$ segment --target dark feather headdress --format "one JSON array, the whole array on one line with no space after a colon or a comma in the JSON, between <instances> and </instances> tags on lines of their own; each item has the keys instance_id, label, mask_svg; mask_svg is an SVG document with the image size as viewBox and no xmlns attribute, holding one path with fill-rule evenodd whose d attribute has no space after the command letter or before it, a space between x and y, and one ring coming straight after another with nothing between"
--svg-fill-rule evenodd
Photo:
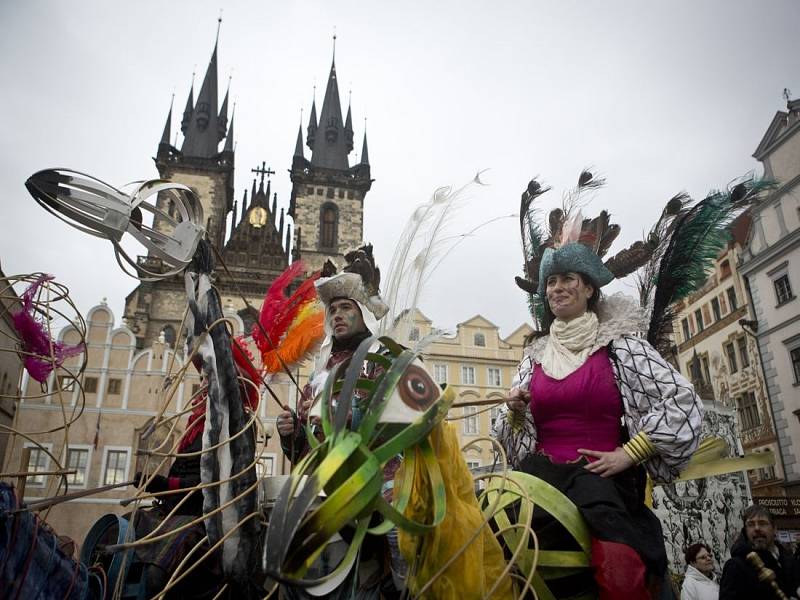
<instances>
[{"instance_id":1,"label":"dark feather headdress","mask_svg":"<svg viewBox=\"0 0 800 600\"><path fill-rule=\"evenodd\" d=\"M730 238L730 225L737 216L760 199L762 193L774 187L774 182L749 177L724 191L711 192L704 200L692 205L687 195L681 194L671 200L674 217L671 223L661 232L654 230L650 234L659 237L658 249L651 262L644 266L637 278L642 306L649 307L652 303L650 323L647 334L648 341L663 353L667 350L674 317L673 305L701 287L705 282L716 258Z\"/></svg>"},{"instance_id":2,"label":"dark feather headdress","mask_svg":"<svg viewBox=\"0 0 800 600\"><path fill-rule=\"evenodd\" d=\"M581 209L586 203L586 195L602 187L605 183L604 179L595 177L589 170L583 170L579 176L576 187L565 194L563 205L548 214L546 231L538 224L540 219L534 201L549 189L533 178L522 195L520 210L520 225L525 263L525 277L516 277L517 285L529 294L529 302L534 316L540 316L540 308L543 302L544 270L563 267L584 273L599 287L608 283L614 278L622 278L633 272L650 260L657 246L655 239L650 236L621 251L609 259L602 261L621 231L619 225L611 222L610 214L604 210L595 218L583 218Z\"/></svg>"}]
</instances>

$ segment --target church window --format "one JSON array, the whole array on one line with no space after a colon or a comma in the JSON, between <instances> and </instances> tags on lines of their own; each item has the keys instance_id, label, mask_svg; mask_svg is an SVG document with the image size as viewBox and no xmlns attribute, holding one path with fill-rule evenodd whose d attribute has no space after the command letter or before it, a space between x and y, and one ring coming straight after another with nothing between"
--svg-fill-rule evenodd
<instances>
[{"instance_id":1,"label":"church window","mask_svg":"<svg viewBox=\"0 0 800 600\"><path fill-rule=\"evenodd\" d=\"M163 328L163 332L165 341L171 348L175 348L176 336L176 332L174 326L168 325Z\"/></svg>"},{"instance_id":2,"label":"church window","mask_svg":"<svg viewBox=\"0 0 800 600\"><path fill-rule=\"evenodd\" d=\"M237 312L243 323L244 329L245 334L250 334L252 331L256 321L258 318L258 311L251 307L247 307Z\"/></svg>"},{"instance_id":3,"label":"church window","mask_svg":"<svg viewBox=\"0 0 800 600\"><path fill-rule=\"evenodd\" d=\"M336 249L338 245L338 209L334 203L326 203L322 205L320 215L320 240L319 244L320 248L329 249Z\"/></svg>"}]
</instances>

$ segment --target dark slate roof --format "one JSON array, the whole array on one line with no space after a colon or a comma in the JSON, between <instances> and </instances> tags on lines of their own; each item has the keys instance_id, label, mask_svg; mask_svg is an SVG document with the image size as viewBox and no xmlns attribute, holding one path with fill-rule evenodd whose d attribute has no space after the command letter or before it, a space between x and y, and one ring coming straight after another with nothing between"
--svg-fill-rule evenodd
<instances>
[{"instance_id":1,"label":"dark slate roof","mask_svg":"<svg viewBox=\"0 0 800 600\"><path fill-rule=\"evenodd\" d=\"M311 162L313 167L321 167L330 169L345 170L349 168L348 158L347 139L343 121L336 73L335 62L333 62L331 68L318 127L314 139Z\"/></svg>"},{"instance_id":2,"label":"dark slate roof","mask_svg":"<svg viewBox=\"0 0 800 600\"><path fill-rule=\"evenodd\" d=\"M202 85L188 123L184 132L184 139L181 149L184 156L193 157L210 158L218 154L220 124L218 120L217 57L217 45L215 45L209 65Z\"/></svg>"}]
</instances>

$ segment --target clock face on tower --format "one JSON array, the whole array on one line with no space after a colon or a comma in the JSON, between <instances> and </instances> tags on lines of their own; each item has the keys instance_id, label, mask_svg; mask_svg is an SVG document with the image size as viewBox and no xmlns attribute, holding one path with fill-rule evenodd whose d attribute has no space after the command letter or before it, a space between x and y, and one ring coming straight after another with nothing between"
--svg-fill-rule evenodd
<instances>
[{"instance_id":1,"label":"clock face on tower","mask_svg":"<svg viewBox=\"0 0 800 600\"><path fill-rule=\"evenodd\" d=\"M248 219L250 224L255 228L259 228L266 225L268 215L266 209L262 207L253 207L248 214Z\"/></svg>"}]
</instances>

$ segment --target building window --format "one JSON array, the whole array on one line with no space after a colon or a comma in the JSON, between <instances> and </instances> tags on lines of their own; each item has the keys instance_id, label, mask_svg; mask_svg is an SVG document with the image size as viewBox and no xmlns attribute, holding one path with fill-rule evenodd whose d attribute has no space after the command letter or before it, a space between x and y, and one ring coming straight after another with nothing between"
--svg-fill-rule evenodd
<instances>
[{"instance_id":1,"label":"building window","mask_svg":"<svg viewBox=\"0 0 800 600\"><path fill-rule=\"evenodd\" d=\"M684 339L684 341L688 341L691 337L688 318L683 318L681 322Z\"/></svg>"},{"instance_id":2,"label":"building window","mask_svg":"<svg viewBox=\"0 0 800 600\"><path fill-rule=\"evenodd\" d=\"M754 392L749 392L739 396L736 401L742 429L743 431L757 427L761 424Z\"/></svg>"},{"instance_id":3,"label":"building window","mask_svg":"<svg viewBox=\"0 0 800 600\"><path fill-rule=\"evenodd\" d=\"M728 303L730 307L730 311L732 312L736 310L738 306L737 299L734 287L727 288Z\"/></svg>"},{"instance_id":4,"label":"building window","mask_svg":"<svg viewBox=\"0 0 800 600\"><path fill-rule=\"evenodd\" d=\"M698 333L702 332L704 328L704 326L702 313L703 312L699 309L695 311L695 319Z\"/></svg>"},{"instance_id":5,"label":"building window","mask_svg":"<svg viewBox=\"0 0 800 600\"><path fill-rule=\"evenodd\" d=\"M67 476L68 483L71 485L85 487L87 483L87 479L89 462L89 449L85 447L70 447L67 452L66 469L75 471L76 472Z\"/></svg>"},{"instance_id":6,"label":"building window","mask_svg":"<svg viewBox=\"0 0 800 600\"><path fill-rule=\"evenodd\" d=\"M792 365L795 383L800 383L800 348L796 348L790 351L790 360Z\"/></svg>"},{"instance_id":7,"label":"building window","mask_svg":"<svg viewBox=\"0 0 800 600\"><path fill-rule=\"evenodd\" d=\"M345 190L343 189L339 189L338 191L338 195L339 199L344 199L345 195Z\"/></svg>"},{"instance_id":8,"label":"building window","mask_svg":"<svg viewBox=\"0 0 800 600\"><path fill-rule=\"evenodd\" d=\"M317 188L316 192L317 194L317 195L321 196L325 193L324 192L323 188Z\"/></svg>"},{"instance_id":9,"label":"building window","mask_svg":"<svg viewBox=\"0 0 800 600\"><path fill-rule=\"evenodd\" d=\"M729 343L724 345L724 349L727 357L731 374L736 373L738 370L737 360L735 348L733 343Z\"/></svg>"},{"instance_id":10,"label":"building window","mask_svg":"<svg viewBox=\"0 0 800 600\"><path fill-rule=\"evenodd\" d=\"M792 292L788 276L788 274L785 274L774 280L773 284L774 284L777 300L777 305L779 306L787 302L793 298Z\"/></svg>"},{"instance_id":11,"label":"building window","mask_svg":"<svg viewBox=\"0 0 800 600\"><path fill-rule=\"evenodd\" d=\"M477 407L473 406L466 406L464 409L464 428L463 430L465 435L476 435L479 433Z\"/></svg>"},{"instance_id":12,"label":"building window","mask_svg":"<svg viewBox=\"0 0 800 600\"><path fill-rule=\"evenodd\" d=\"M27 467L27 472L42 472L48 470L50 462L50 457L44 449L36 446L25 446L30 448L30 456ZM32 486L44 486L46 481L46 475L35 475L26 477L26 484ZM51 445L46 443L47 450L50 451Z\"/></svg>"},{"instance_id":13,"label":"building window","mask_svg":"<svg viewBox=\"0 0 800 600\"><path fill-rule=\"evenodd\" d=\"M127 475L129 452L127 449L107 449L106 453L102 485L112 485L124 482Z\"/></svg>"},{"instance_id":14,"label":"building window","mask_svg":"<svg viewBox=\"0 0 800 600\"><path fill-rule=\"evenodd\" d=\"M747 340L744 336L738 338L737 343L738 348L740 357L740 361L742 368L749 367L750 364L747 346Z\"/></svg>"},{"instance_id":15,"label":"building window","mask_svg":"<svg viewBox=\"0 0 800 600\"><path fill-rule=\"evenodd\" d=\"M731 275L731 269L729 260L726 259L721 263L720 267L721 279L725 279Z\"/></svg>"},{"instance_id":16,"label":"building window","mask_svg":"<svg viewBox=\"0 0 800 600\"><path fill-rule=\"evenodd\" d=\"M108 381L108 395L119 395L121 392L121 388L122 380L119 378L110 378Z\"/></svg>"},{"instance_id":17,"label":"building window","mask_svg":"<svg viewBox=\"0 0 800 600\"><path fill-rule=\"evenodd\" d=\"M98 377L85 377L84 384L83 388L85 393L97 393Z\"/></svg>"},{"instance_id":18,"label":"building window","mask_svg":"<svg viewBox=\"0 0 800 600\"><path fill-rule=\"evenodd\" d=\"M715 322L721 320L721 314L719 300L716 298L712 298L711 302L712 310L714 317Z\"/></svg>"},{"instance_id":19,"label":"building window","mask_svg":"<svg viewBox=\"0 0 800 600\"><path fill-rule=\"evenodd\" d=\"M74 389L74 385L75 381L73 377L68 375L58 375L57 379L58 381L58 386L61 391L71 391Z\"/></svg>"},{"instance_id":20,"label":"building window","mask_svg":"<svg viewBox=\"0 0 800 600\"><path fill-rule=\"evenodd\" d=\"M314 187L310 186L307 186L306 189L306 195L313 195L314 193Z\"/></svg>"},{"instance_id":21,"label":"building window","mask_svg":"<svg viewBox=\"0 0 800 600\"><path fill-rule=\"evenodd\" d=\"M353 190L348 190L347 193L347 198L350 199L354 199L354 194Z\"/></svg>"},{"instance_id":22,"label":"building window","mask_svg":"<svg viewBox=\"0 0 800 600\"><path fill-rule=\"evenodd\" d=\"M711 381L709 366L709 359L705 356L701 358L701 362L703 371L704 378L704 382L708 383L712 382Z\"/></svg>"},{"instance_id":23,"label":"building window","mask_svg":"<svg viewBox=\"0 0 800 600\"><path fill-rule=\"evenodd\" d=\"M334 198L335 196L335 188L329 187L327 190L326 197L330 199Z\"/></svg>"},{"instance_id":24,"label":"building window","mask_svg":"<svg viewBox=\"0 0 800 600\"><path fill-rule=\"evenodd\" d=\"M434 364L434 379L437 384L447 384L447 364Z\"/></svg>"},{"instance_id":25,"label":"building window","mask_svg":"<svg viewBox=\"0 0 800 600\"><path fill-rule=\"evenodd\" d=\"M471 471L480 467L481 465L479 460L467 460L465 461L467 465L469 470Z\"/></svg>"},{"instance_id":26,"label":"building window","mask_svg":"<svg viewBox=\"0 0 800 600\"><path fill-rule=\"evenodd\" d=\"M495 368L489 367L487 370L487 385L494 387L501 387L501 372L500 368Z\"/></svg>"},{"instance_id":27,"label":"building window","mask_svg":"<svg viewBox=\"0 0 800 600\"><path fill-rule=\"evenodd\" d=\"M474 340L474 345L480 347L485 347L486 345L485 335L482 333L475 333L474 335L473 342Z\"/></svg>"},{"instance_id":28,"label":"building window","mask_svg":"<svg viewBox=\"0 0 800 600\"><path fill-rule=\"evenodd\" d=\"M260 479L266 477L271 477L275 474L274 470L275 464L275 455L264 455L260 458L256 464L257 477Z\"/></svg>"},{"instance_id":29,"label":"building window","mask_svg":"<svg viewBox=\"0 0 800 600\"><path fill-rule=\"evenodd\" d=\"M493 406L490 411L490 425L493 430L495 425L495 424L500 415L501 407L499 406Z\"/></svg>"},{"instance_id":30,"label":"building window","mask_svg":"<svg viewBox=\"0 0 800 600\"><path fill-rule=\"evenodd\" d=\"M320 248L333 249L338 247L337 239L338 217L338 210L335 204L331 203L324 203L320 210Z\"/></svg>"},{"instance_id":31,"label":"building window","mask_svg":"<svg viewBox=\"0 0 800 600\"><path fill-rule=\"evenodd\" d=\"M475 383L475 368L470 366L462 366L461 371L461 384L474 385Z\"/></svg>"},{"instance_id":32,"label":"building window","mask_svg":"<svg viewBox=\"0 0 800 600\"><path fill-rule=\"evenodd\" d=\"M420 337L420 332L418 327L412 327L409 333L409 341L418 341Z\"/></svg>"}]
</instances>

